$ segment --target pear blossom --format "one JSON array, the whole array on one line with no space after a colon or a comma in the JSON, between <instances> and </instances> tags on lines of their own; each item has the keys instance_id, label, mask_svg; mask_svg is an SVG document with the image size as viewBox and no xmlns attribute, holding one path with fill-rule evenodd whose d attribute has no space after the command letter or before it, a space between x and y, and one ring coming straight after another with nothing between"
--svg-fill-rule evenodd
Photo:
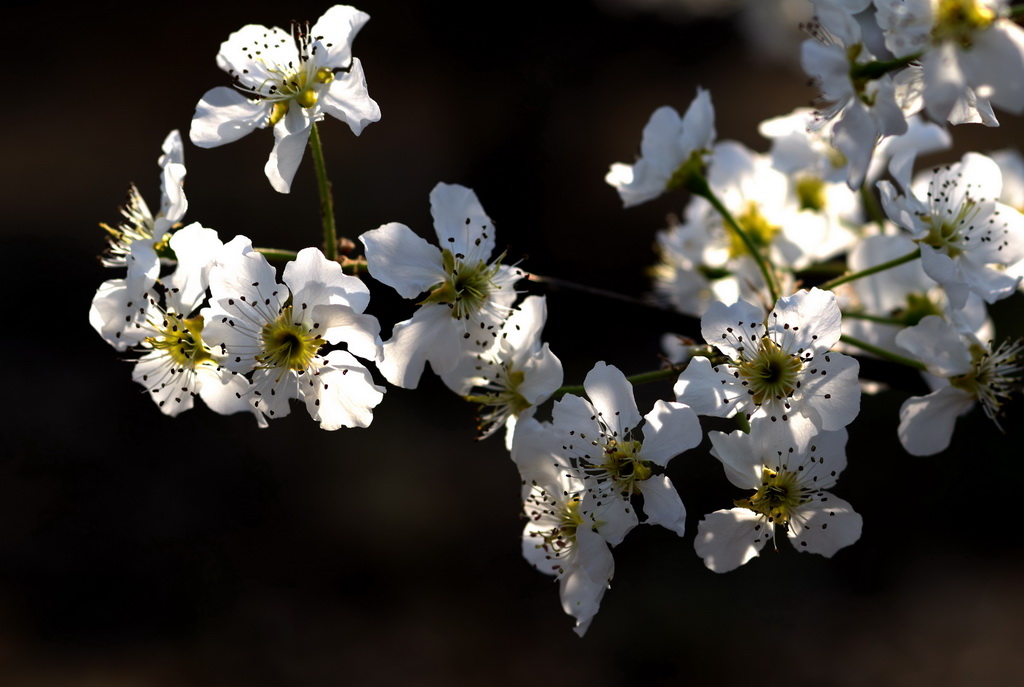
<instances>
[{"instance_id":1,"label":"pear blossom","mask_svg":"<svg viewBox=\"0 0 1024 687\"><path fill-rule=\"evenodd\" d=\"M142 355L134 360L132 378L145 388L164 415L175 416L193 407L193 399L198 396L214 411L225 415L252 409L245 397L249 389L249 381L244 377L223 367L218 357L204 342L202 336L204 322L198 311L205 300L211 257L222 250L233 250L235 246L224 247L215 231L194 223L174 233L168 242L177 264L175 271L165 278L149 282L144 293L134 292L126 279L116 288L108 288L111 282L107 282L94 300L90 316L94 326L109 342L120 350L130 349ZM138 248L154 239L136 241L130 246L129 261ZM129 306L128 298L133 300L131 316L121 317L120 313ZM106 323L103 318L114 314L117 323ZM117 335L110 337L112 327L117 328ZM258 415L261 426L265 426L262 415Z\"/></svg>"},{"instance_id":2,"label":"pear blossom","mask_svg":"<svg viewBox=\"0 0 1024 687\"><path fill-rule=\"evenodd\" d=\"M162 143L162 155L157 159L161 170L160 182L161 192L160 210L154 215L134 185L130 185L126 203L121 209L124 220L115 227L100 224L108 233L109 246L101 261L107 267L125 266L132 242L152 239L161 240L185 215L187 204L183 189L183 183L186 171L183 161L183 146L180 133L173 129Z\"/></svg>"},{"instance_id":3,"label":"pear blossom","mask_svg":"<svg viewBox=\"0 0 1024 687\"><path fill-rule=\"evenodd\" d=\"M391 223L361 234L370 276L397 290L406 299L428 293L412 317L395 325L390 339L384 343L383 358L378 367L388 381L403 388L416 388L427 362L456 393L464 394L468 389L465 378L452 374L467 351L482 352L493 345L517 295L513 287L522 274L518 269L501 264L504 254L492 260L495 243L495 228L472 190L462 186L439 183L430 194L431 211L440 248L428 243L403 224Z\"/></svg>"},{"instance_id":4,"label":"pear blossom","mask_svg":"<svg viewBox=\"0 0 1024 687\"><path fill-rule=\"evenodd\" d=\"M862 519L847 502L829 492L846 464L845 447L848 433L842 429L820 433L806 450L788 446L759 446L752 436L738 431L731 433L711 432L712 454L721 461L731 483L738 488L755 490L752 495L735 501L735 508L712 512L699 521L695 550L710 570L720 574L735 569L758 555L768 541L775 540L781 529L797 550L831 557L840 549L855 543L861 535Z\"/></svg>"},{"instance_id":5,"label":"pear blossom","mask_svg":"<svg viewBox=\"0 0 1024 687\"><path fill-rule=\"evenodd\" d=\"M480 428L481 438L489 436L503 426L506 428L506 448L510 449L517 422L533 415L537 406L547 400L562 385L563 375L561 362L539 338L546 319L546 299L541 296L529 296L515 309L504 323L500 334L491 348L483 352L468 351L459 367L450 375L449 386L454 386L456 377L475 387L472 392L464 392L466 399L481 406Z\"/></svg>"},{"instance_id":6,"label":"pear blossom","mask_svg":"<svg viewBox=\"0 0 1024 687\"><path fill-rule=\"evenodd\" d=\"M859 365L856 360L833 350L841 335L841 317L834 293L813 288L780 299L766 318L762 310L744 301L729 306L719 303L712 304L701 320L702 334L707 342L718 349L729 361L713 365L707 357L695 356L679 378L674 388L677 400L691 406L698 414L728 417L741 412L750 423L752 433L774 445L792 445L802 451L820 431L841 430L857 416L860 406Z\"/></svg>"},{"instance_id":7,"label":"pear blossom","mask_svg":"<svg viewBox=\"0 0 1024 687\"><path fill-rule=\"evenodd\" d=\"M1024 214L998 201L1002 183L999 167L989 157L976 153L966 153L960 162L934 171L925 190L920 182L910 187L908 170L897 180L904 192L898 195L895 185L887 181L878 182L885 212L893 222L911 232L911 238L920 246L923 270L946 290L953 308L960 309L966 304L968 292L973 292L989 303L1008 297L1016 290L1019 279L1009 275L1002 268L1024 259Z\"/></svg>"},{"instance_id":8,"label":"pear blossom","mask_svg":"<svg viewBox=\"0 0 1024 687\"><path fill-rule=\"evenodd\" d=\"M375 317L363 313L369 301L369 289L357 278L345 275L338 263L327 260L317 248L305 248L284 268L283 284L278 284L274 268L241 237L245 244L242 251L221 256L209 272L211 305L201 311L205 322L204 337L229 370L251 375L253 388L247 402L270 419L288 415L291 398L303 401L309 414L325 431L344 427L366 427L372 422L372 409L381 402L384 390L375 384L368 369L354 357L378 361L380 354L379 325ZM347 350L327 348L344 343Z\"/></svg>"},{"instance_id":9,"label":"pear blossom","mask_svg":"<svg viewBox=\"0 0 1024 687\"><path fill-rule=\"evenodd\" d=\"M593 496L587 493L583 481L560 456L549 451L550 442L547 437L550 427L527 417L517 428L513 456L520 471L526 523L523 530L522 551L524 558L541 572L558 577L563 610L576 619L575 633L582 637L591 624L614 573L614 561L608 543L599 530L604 526L600 508L594 508Z\"/></svg>"},{"instance_id":10,"label":"pear blossom","mask_svg":"<svg viewBox=\"0 0 1024 687\"><path fill-rule=\"evenodd\" d=\"M639 521L631 504L633 495L642 495L646 523L664 526L682 536L685 530L685 508L672 483L663 470L674 456L699 444L703 435L695 414L686 404L657 401L651 411L642 419L637 409L632 387L621 371L600 361L585 377L584 387L589 400L569 393L555 403L551 431L561 446L561 453L584 480L597 505L618 502L622 505L603 517L609 523L602 532L613 546Z\"/></svg>"},{"instance_id":11,"label":"pear blossom","mask_svg":"<svg viewBox=\"0 0 1024 687\"><path fill-rule=\"evenodd\" d=\"M665 106L655 110L643 130L639 159L633 164L613 163L604 180L617 190L626 208L657 198L666 191L684 185L688 174L699 171L703 166L703 156L710 151L715 139L714 112L709 92L698 87L697 94L682 118L673 107Z\"/></svg>"},{"instance_id":12,"label":"pear blossom","mask_svg":"<svg viewBox=\"0 0 1024 687\"><path fill-rule=\"evenodd\" d=\"M287 194L303 154L312 126L328 114L347 123L354 134L358 136L367 124L380 120L380 107L369 97L361 62L352 55L352 40L370 16L346 4L330 8L313 26L294 24L291 34L281 28L249 24L233 34L221 46L217 56L217 65L232 77L234 88L217 87L206 92L198 104L191 124L190 138L198 147L209 148L236 141L256 128L272 127L276 141L264 171L275 190Z\"/></svg>"},{"instance_id":13,"label":"pear blossom","mask_svg":"<svg viewBox=\"0 0 1024 687\"><path fill-rule=\"evenodd\" d=\"M847 8L828 0L819 0L815 3L816 19L809 27L814 38L804 41L801 47L801 63L805 72L814 80L821 90L819 114L819 125L834 119L831 144L843 154L848 163L847 183L852 190L862 186L876 144L881 137L904 134L907 129L905 116L896 99L896 84L888 73L875 78L857 76L857 69L874 58L864 45L860 26Z\"/></svg>"},{"instance_id":14,"label":"pear blossom","mask_svg":"<svg viewBox=\"0 0 1024 687\"><path fill-rule=\"evenodd\" d=\"M888 49L897 57L919 57L923 72L925 109L931 117L940 121L949 118L959 100L969 97L990 101L996 106L1018 114L1024 111L1024 31L1008 18L1009 4L1006 0L875 0L877 22L882 29Z\"/></svg>"},{"instance_id":15,"label":"pear blossom","mask_svg":"<svg viewBox=\"0 0 1024 687\"><path fill-rule=\"evenodd\" d=\"M916 326L905 329L896 336L896 343L927 365L925 377L932 390L928 395L908 398L901 407L898 434L903 447L913 455L933 455L946 449L951 441L956 419L979 403L989 418L999 426L998 419L1002 406L1014 392L1020 391L1024 370L1024 340L1006 341L994 349L970 334L962 333L941 317L931 315L922 319Z\"/></svg>"}]
</instances>

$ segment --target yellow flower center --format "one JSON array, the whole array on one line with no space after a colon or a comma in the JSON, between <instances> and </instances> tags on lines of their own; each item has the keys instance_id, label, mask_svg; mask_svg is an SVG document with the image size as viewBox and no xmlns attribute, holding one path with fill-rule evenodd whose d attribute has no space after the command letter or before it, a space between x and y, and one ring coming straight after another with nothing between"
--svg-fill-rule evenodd
<instances>
[{"instance_id":1,"label":"yellow flower center","mask_svg":"<svg viewBox=\"0 0 1024 687\"><path fill-rule=\"evenodd\" d=\"M335 79L332 70L325 68L321 68L312 74L302 71L286 76L282 74L282 78L272 95L267 98L274 102L268 125L273 126L287 114L291 102L296 102L303 108L312 108L317 102L321 85L330 83Z\"/></svg>"},{"instance_id":2,"label":"yellow flower center","mask_svg":"<svg viewBox=\"0 0 1024 687\"><path fill-rule=\"evenodd\" d=\"M161 323L156 326L158 334L145 339L154 349L162 351L169 356L175 366L180 368L193 369L198 365L213 358L202 341L203 318L199 316L192 318L185 318L174 313L167 313Z\"/></svg>"},{"instance_id":3,"label":"yellow flower center","mask_svg":"<svg viewBox=\"0 0 1024 687\"><path fill-rule=\"evenodd\" d=\"M456 319L464 319L480 311L486 303L495 285L494 281L500 268L500 264L504 254L490 264L480 260L473 263L463 262L464 258L454 254L445 248L442 252L443 269L448 275L446 280L432 288L430 295L420 303L443 303L452 307L452 316Z\"/></svg>"},{"instance_id":4,"label":"yellow flower center","mask_svg":"<svg viewBox=\"0 0 1024 687\"><path fill-rule=\"evenodd\" d=\"M595 467L604 471L617 486L618 491L627 497L640 491L637 483L649 479L653 473L650 462L639 459L639 453L642 446L641 442L633 440L625 440L621 441L611 440L604 448L603 462Z\"/></svg>"},{"instance_id":5,"label":"yellow flower center","mask_svg":"<svg viewBox=\"0 0 1024 687\"><path fill-rule=\"evenodd\" d=\"M763 337L759 348L755 356L738 364L738 371L749 391L755 404L760 405L766 399L782 399L791 396L797 385L798 375L804 364L799 357L787 353L777 344L768 337Z\"/></svg>"},{"instance_id":6,"label":"yellow flower center","mask_svg":"<svg viewBox=\"0 0 1024 687\"><path fill-rule=\"evenodd\" d=\"M319 350L326 342L308 326L301 322L292 322L293 310L291 305L285 307L276 319L262 327L261 340L264 352L256 358L262 368L300 371L308 369Z\"/></svg>"},{"instance_id":7,"label":"yellow flower center","mask_svg":"<svg viewBox=\"0 0 1024 687\"><path fill-rule=\"evenodd\" d=\"M754 495L749 498L733 501L737 507L745 508L765 516L774 524L787 526L795 510L800 506L809 502L808 491L800 486L796 473L783 470L778 472L764 467L762 474L762 483Z\"/></svg>"},{"instance_id":8,"label":"yellow flower center","mask_svg":"<svg viewBox=\"0 0 1024 687\"><path fill-rule=\"evenodd\" d=\"M935 11L935 23L932 30L933 42L938 43L950 40L955 42L965 49L972 47L973 38L976 33L989 27L995 21L996 16L993 10L978 0L940 0Z\"/></svg>"}]
</instances>

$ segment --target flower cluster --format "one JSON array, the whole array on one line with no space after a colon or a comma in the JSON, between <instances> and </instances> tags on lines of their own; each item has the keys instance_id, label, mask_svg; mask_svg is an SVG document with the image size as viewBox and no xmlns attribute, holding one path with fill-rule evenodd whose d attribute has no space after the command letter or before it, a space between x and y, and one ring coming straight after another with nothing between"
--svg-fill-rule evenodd
<instances>
[{"instance_id":1,"label":"flower cluster","mask_svg":"<svg viewBox=\"0 0 1024 687\"><path fill-rule=\"evenodd\" d=\"M931 393L905 396L893 436L913 456L938 454L949 445L957 417L977 405L996 423L1022 384L1024 341L996 341L988 306L1018 293L1024 273L1024 159L1012 151L968 154L942 168L915 172L917 157L952 145L948 123L998 124L992 107L1024 112L1024 35L1001 0L810 0L816 14L801 50L803 67L820 90L817 110L799 108L761 123L767 151L718 140L711 94L700 88L682 117L669 105L655 110L643 130L637 160L612 164L605 178L627 209L682 190L686 203L656 238L660 262L653 269L652 305L700 319L699 332L665 333L666 351L653 370L629 376L604 360L593 365L580 386L564 386L562 363L542 337L550 303L530 288L545 283L499 253L496 229L473 189L439 182L429 194L436 244L396 221L339 242L317 128L329 113L356 132L380 117L350 43L369 16L349 6L332 7L314 24L282 29L248 25L224 42L216 60L235 82L202 95L191 125L190 140L203 148L232 142L256 128L273 128L275 144L265 171L276 191L288 192L307 143L313 148L323 210L323 248L257 249L241 234L227 241L196 222L184 227L182 139L173 131L163 147L160 211L154 216L133 187L102 262L125 273L102 284L93 299L89 322L114 349L132 354L133 376L168 416L190 409L196 396L217 413L251 412L262 428L300 402L323 430L369 426L388 385L416 390L428 368L450 390L478 408L478 438L501 432L521 479L523 557L558 582L562 604L582 636L594 620L614 573L613 551L638 525L659 525L676 537L692 536L696 554L716 574L736 569L783 535L799 550L830 557L861 538L862 517L831 491L847 462L846 444L867 392L886 380L867 379L857 355L921 371ZM730 483L745 493L692 525L677 484L696 490L686 466L710 456L721 462ZM369 307L374 282L416 302L412 316L393 325L386 339ZM633 386L664 381L663 394L641 416ZM701 452L703 415L733 430L706 432L712 449ZM280 274L267 258L286 262Z\"/></svg>"}]
</instances>

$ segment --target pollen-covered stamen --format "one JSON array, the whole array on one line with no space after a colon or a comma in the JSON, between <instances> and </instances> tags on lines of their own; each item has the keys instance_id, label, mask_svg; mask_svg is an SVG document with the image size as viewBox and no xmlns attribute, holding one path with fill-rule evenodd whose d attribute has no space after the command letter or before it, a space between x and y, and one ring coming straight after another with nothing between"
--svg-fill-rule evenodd
<instances>
[{"instance_id":1,"label":"pollen-covered stamen","mask_svg":"<svg viewBox=\"0 0 1024 687\"><path fill-rule=\"evenodd\" d=\"M191 370L205 361L212 360L212 356L202 340L203 319L201 315L190 319L174 313L166 313L162 321L148 323L157 333L144 341L154 349L162 352L169 357L174 366Z\"/></svg>"},{"instance_id":2,"label":"pollen-covered stamen","mask_svg":"<svg viewBox=\"0 0 1024 687\"><path fill-rule=\"evenodd\" d=\"M107 267L121 267L125 265L126 256L131 253L131 244L138 240L152 239L156 222L134 184L129 186L126 203L118 209L125 219L114 228L102 222L99 226L108 233L108 246L101 260L102 264Z\"/></svg>"},{"instance_id":3,"label":"pollen-covered stamen","mask_svg":"<svg viewBox=\"0 0 1024 687\"><path fill-rule=\"evenodd\" d=\"M302 371L308 369L321 348L326 342L316 331L318 325L311 327L300 321L293 321L293 309L290 304L284 308L275 320L264 325L261 331L260 338L262 349L261 354L256 356L258 366L265 369L272 369Z\"/></svg>"},{"instance_id":4,"label":"pollen-covered stamen","mask_svg":"<svg viewBox=\"0 0 1024 687\"><path fill-rule=\"evenodd\" d=\"M595 479L627 499L634 494L640 493L638 483L648 479L654 474L652 463L641 458L642 442L628 439L610 439L606 444L594 443L602 452L597 460L584 459L579 462L579 466L587 476Z\"/></svg>"},{"instance_id":5,"label":"pollen-covered stamen","mask_svg":"<svg viewBox=\"0 0 1024 687\"><path fill-rule=\"evenodd\" d=\"M465 396L466 400L480 406L478 425L481 439L490 436L510 418L532 406L519 392L518 388L525 379L525 373L521 370L511 370L510 363L506 362L495 366L496 373L486 386L480 388L477 393Z\"/></svg>"},{"instance_id":6,"label":"pollen-covered stamen","mask_svg":"<svg viewBox=\"0 0 1024 687\"><path fill-rule=\"evenodd\" d=\"M801 485L801 481L797 473L786 470L785 466L777 471L764 467L762 473L762 482L756 493L751 497L734 501L736 507L745 508L767 517L772 524L787 527L795 510L810 501L813 490Z\"/></svg>"},{"instance_id":7,"label":"pollen-covered stamen","mask_svg":"<svg viewBox=\"0 0 1024 687\"><path fill-rule=\"evenodd\" d=\"M545 490L536 486L526 500L526 509L528 517L534 521L545 521L553 525L549 528L541 528L531 531L529 536L541 540L534 546L545 551L547 558L556 561L551 565L554 571L561 574L564 570L560 560L569 555L576 543L577 528L584 523L584 517L581 511L581 496L577 494L566 494L564 499L551 497Z\"/></svg>"},{"instance_id":8,"label":"pollen-covered stamen","mask_svg":"<svg viewBox=\"0 0 1024 687\"><path fill-rule=\"evenodd\" d=\"M761 340L757 351L752 357L747 357L737 366L737 370L754 403L760 405L767 399L782 399L790 397L798 386L799 374L804 364L800 357L787 353L769 337L765 336Z\"/></svg>"},{"instance_id":9,"label":"pollen-covered stamen","mask_svg":"<svg viewBox=\"0 0 1024 687\"><path fill-rule=\"evenodd\" d=\"M989 27L997 17L993 10L978 0L940 0L935 10L935 22L932 29L932 37L935 44L948 40L954 41L965 49L971 47L975 34Z\"/></svg>"},{"instance_id":10,"label":"pollen-covered stamen","mask_svg":"<svg viewBox=\"0 0 1024 687\"><path fill-rule=\"evenodd\" d=\"M990 351L981 345L974 345L970 348L974 367L972 371L950 379L951 385L972 394L982 406L986 414L1002 432L998 417L1003 405L1016 392L1020 392L1024 383L1024 360L1021 355L1024 351L1024 338L1013 341L1007 340L994 350Z\"/></svg>"},{"instance_id":11,"label":"pollen-covered stamen","mask_svg":"<svg viewBox=\"0 0 1024 687\"><path fill-rule=\"evenodd\" d=\"M247 70L242 75L230 69L237 88L273 104L267 125L273 126L286 115L292 102L296 102L302 107L308 109L315 106L323 89L334 80L334 70L326 67L317 68L315 61L311 59L315 50L314 40L309 34L309 26L294 23L291 39L295 42L298 52L298 65L290 60L284 65L269 61L266 57L268 51L256 48L264 46L243 47L253 61L253 71ZM278 49L289 40L288 34L275 28L263 37L267 45Z\"/></svg>"},{"instance_id":12,"label":"pollen-covered stamen","mask_svg":"<svg viewBox=\"0 0 1024 687\"><path fill-rule=\"evenodd\" d=\"M443 269L448 275L445 281L435 286L429 296L420 303L445 303L452 309L452 315L455 319L462 320L480 312L487 306L493 291L498 287L495 280L499 273L504 253L491 263L480 260L466 260L465 256L453 253L448 249L443 249L442 254Z\"/></svg>"},{"instance_id":13,"label":"pollen-covered stamen","mask_svg":"<svg viewBox=\"0 0 1024 687\"><path fill-rule=\"evenodd\" d=\"M963 252L975 227L974 221L982 208L979 200L966 196L958 207L954 208L949 207L950 194L955 191L959 181L959 176L957 180L946 180L938 188L934 179L929 186L929 196L932 201L932 213L919 216L928 226L928 234L920 241L941 250L955 258Z\"/></svg>"}]
</instances>

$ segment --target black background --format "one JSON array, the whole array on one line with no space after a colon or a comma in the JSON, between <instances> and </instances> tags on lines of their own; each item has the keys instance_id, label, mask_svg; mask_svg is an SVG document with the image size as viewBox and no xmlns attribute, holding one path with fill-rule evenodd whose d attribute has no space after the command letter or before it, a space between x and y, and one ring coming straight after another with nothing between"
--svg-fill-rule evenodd
<instances>
[{"instance_id":1,"label":"black background","mask_svg":"<svg viewBox=\"0 0 1024 687\"><path fill-rule=\"evenodd\" d=\"M559 605L557 585L521 560L518 477L498 438L474 443L473 411L427 374L418 392L390 389L369 430L320 431L302 409L258 432L251 417L215 415L200 407L175 419L163 417L130 379L130 367L87 326L88 305L100 281L117 276L98 265L103 221L113 223L129 181L157 206L159 145L173 127L186 133L195 103L208 88L228 83L214 60L220 42L245 23L287 26L290 19L316 19L328 6L182 2L143 10L136 3L95 3L21 10L6 21L0 191L6 308L0 345L4 385L0 471L0 685L252 686L524 684L532 681L613 684L943 685L1012 683L1024 664L1018 649L1022 632L1019 411L1010 414L1002 437L979 411L959 420L952 447L940 456L916 459L900 452L895 433L900 402L925 387L913 377L876 364L869 371L897 387L870 398L850 430L849 465L836 490L865 517L863 538L831 559L798 554L786 543L726 576L708 572L691 547L699 517L739 497L704 446L675 459L670 472L690 512L688 537L640 527L616 551L616 578L586 639L577 639ZM357 139L335 120L322 126L341 233L350 237L397 220L432 238L427 194L439 180L471 186L497 225L499 242L527 269L641 297L655 234L683 200L672 196L626 211L602 177L612 161L631 161L649 113L664 103L685 110L699 84L711 90L719 135L765 150L756 123L806 103L814 94L800 70L756 50L730 19L695 20L584 2L502 4L368 0L359 6L373 17L354 43L383 116ZM185 144L187 221L294 250L319 241L317 196L308 156L288 196L274 193L262 173L272 136L261 130L236 143L208 151ZM550 292L547 338L573 384L599 359L632 373L655 368L663 331L699 332L691 319L565 291ZM1019 140L1019 121L1006 114L1000 130L955 129L957 145L986 150ZM411 314L411 305L374 283L371 307L385 328ZM1020 295L996 308L1001 333L1021 333ZM671 389L664 384L637 391L642 412ZM761 38L786 36L765 24ZM782 53L797 55L799 33Z\"/></svg>"}]
</instances>

